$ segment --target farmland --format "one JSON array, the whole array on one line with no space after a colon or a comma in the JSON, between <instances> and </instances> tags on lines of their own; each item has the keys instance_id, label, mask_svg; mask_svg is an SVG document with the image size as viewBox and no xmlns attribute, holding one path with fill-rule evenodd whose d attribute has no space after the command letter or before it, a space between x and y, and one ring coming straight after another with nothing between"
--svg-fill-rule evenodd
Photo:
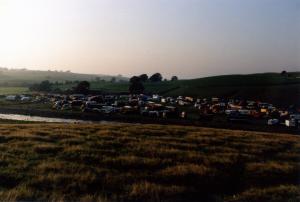
<instances>
[{"instance_id":1,"label":"farmland","mask_svg":"<svg viewBox=\"0 0 300 202\"><path fill-rule=\"evenodd\" d=\"M34 83L38 83L45 80L48 80L52 82L78 81L86 80L89 81L100 79L106 80L108 81L113 77L120 80L124 80L128 79L121 76L95 75L97 74L85 74L75 73L67 71L68 72L56 71L43 71L35 70L17 69L13 69L1 68L0 66L0 82L1 86L13 86L11 87L19 86L23 86L28 87L28 85L30 85Z\"/></svg>"},{"instance_id":2,"label":"farmland","mask_svg":"<svg viewBox=\"0 0 300 202\"><path fill-rule=\"evenodd\" d=\"M29 91L27 87L0 87L0 95L18 94L22 94L30 92Z\"/></svg>"},{"instance_id":3,"label":"farmland","mask_svg":"<svg viewBox=\"0 0 300 202\"><path fill-rule=\"evenodd\" d=\"M233 202L241 201L300 201L299 177L300 137L294 135L213 129L194 127L130 124L99 125L90 124L0 124L0 199L6 201L20 200L87 201L227 201Z\"/></svg>"}]
</instances>

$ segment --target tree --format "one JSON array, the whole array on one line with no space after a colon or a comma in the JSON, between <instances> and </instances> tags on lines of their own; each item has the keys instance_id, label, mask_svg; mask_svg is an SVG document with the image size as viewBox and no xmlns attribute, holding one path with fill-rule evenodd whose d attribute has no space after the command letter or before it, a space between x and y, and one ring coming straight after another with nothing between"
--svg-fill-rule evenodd
<instances>
[{"instance_id":1,"label":"tree","mask_svg":"<svg viewBox=\"0 0 300 202\"><path fill-rule=\"evenodd\" d=\"M144 92L144 87L141 81L140 77L134 76L131 79L130 77L130 81L129 92L132 94L140 94Z\"/></svg>"},{"instance_id":2,"label":"tree","mask_svg":"<svg viewBox=\"0 0 300 202\"><path fill-rule=\"evenodd\" d=\"M152 75L149 79L151 82L161 82L162 80L162 75L160 73L156 73Z\"/></svg>"},{"instance_id":3,"label":"tree","mask_svg":"<svg viewBox=\"0 0 300 202\"><path fill-rule=\"evenodd\" d=\"M171 81L177 81L178 79L178 77L176 76L172 76L171 79Z\"/></svg>"},{"instance_id":4,"label":"tree","mask_svg":"<svg viewBox=\"0 0 300 202\"><path fill-rule=\"evenodd\" d=\"M42 81L39 86L39 91L45 91L46 92L51 91L51 88L52 84L47 80L43 81Z\"/></svg>"},{"instance_id":5,"label":"tree","mask_svg":"<svg viewBox=\"0 0 300 202\"><path fill-rule=\"evenodd\" d=\"M141 74L139 77L141 81L142 82L146 82L148 79L148 75L146 74Z\"/></svg>"},{"instance_id":6,"label":"tree","mask_svg":"<svg viewBox=\"0 0 300 202\"><path fill-rule=\"evenodd\" d=\"M52 88L52 84L47 80L43 81L39 84L33 84L32 87L31 85L29 89L32 91L39 91L46 92L50 92Z\"/></svg>"},{"instance_id":7,"label":"tree","mask_svg":"<svg viewBox=\"0 0 300 202\"><path fill-rule=\"evenodd\" d=\"M281 73L281 75L285 76L287 73L284 69Z\"/></svg>"},{"instance_id":8,"label":"tree","mask_svg":"<svg viewBox=\"0 0 300 202\"><path fill-rule=\"evenodd\" d=\"M291 76L287 71L283 70L281 73L281 76L286 77L290 77Z\"/></svg>"},{"instance_id":9,"label":"tree","mask_svg":"<svg viewBox=\"0 0 300 202\"><path fill-rule=\"evenodd\" d=\"M140 82L141 81L140 77L136 76L134 76L130 78L129 82L131 83Z\"/></svg>"},{"instance_id":10,"label":"tree","mask_svg":"<svg viewBox=\"0 0 300 202\"><path fill-rule=\"evenodd\" d=\"M111 83L115 83L116 82L116 78L114 77L112 77L110 81Z\"/></svg>"},{"instance_id":11,"label":"tree","mask_svg":"<svg viewBox=\"0 0 300 202\"><path fill-rule=\"evenodd\" d=\"M55 88L53 91L53 92L58 93L62 93L62 90L59 88Z\"/></svg>"},{"instance_id":12,"label":"tree","mask_svg":"<svg viewBox=\"0 0 300 202\"><path fill-rule=\"evenodd\" d=\"M75 92L77 93L84 94L88 94L90 90L90 83L87 81L81 81L83 82L79 82L78 84L74 89Z\"/></svg>"}]
</instances>

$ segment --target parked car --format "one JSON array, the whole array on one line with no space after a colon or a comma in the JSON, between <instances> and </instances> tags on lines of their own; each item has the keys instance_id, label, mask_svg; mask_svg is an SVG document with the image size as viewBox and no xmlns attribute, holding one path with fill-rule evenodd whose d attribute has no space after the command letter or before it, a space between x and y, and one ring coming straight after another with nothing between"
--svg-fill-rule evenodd
<instances>
[{"instance_id":1,"label":"parked car","mask_svg":"<svg viewBox=\"0 0 300 202\"><path fill-rule=\"evenodd\" d=\"M61 110L71 110L72 108L73 107L69 104L63 104L61 108Z\"/></svg>"},{"instance_id":2,"label":"parked car","mask_svg":"<svg viewBox=\"0 0 300 202\"><path fill-rule=\"evenodd\" d=\"M17 96L15 95L8 95L8 97L7 95L5 99L8 101L16 101L17 100Z\"/></svg>"},{"instance_id":3,"label":"parked car","mask_svg":"<svg viewBox=\"0 0 300 202\"><path fill-rule=\"evenodd\" d=\"M278 125L279 124L279 120L277 119L269 119L267 123L269 125Z\"/></svg>"},{"instance_id":4,"label":"parked car","mask_svg":"<svg viewBox=\"0 0 300 202\"><path fill-rule=\"evenodd\" d=\"M22 97L21 97L20 101L24 102L28 102L32 99L30 97L24 96Z\"/></svg>"}]
</instances>

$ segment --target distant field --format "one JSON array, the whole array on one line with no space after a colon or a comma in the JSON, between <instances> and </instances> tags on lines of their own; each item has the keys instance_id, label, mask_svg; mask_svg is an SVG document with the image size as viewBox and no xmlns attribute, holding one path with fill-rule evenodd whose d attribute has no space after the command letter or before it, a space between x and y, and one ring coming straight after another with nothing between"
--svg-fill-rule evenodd
<instances>
[{"instance_id":1,"label":"distant field","mask_svg":"<svg viewBox=\"0 0 300 202\"><path fill-rule=\"evenodd\" d=\"M34 83L40 83L41 81L48 80L52 82L56 82L56 81L60 82L71 81L84 81L82 80L92 81L98 79L102 79L108 81L113 77L114 77L118 80L127 80L127 78L120 76L99 75L95 74L84 74L68 72L56 71L47 71L27 70L23 70L17 69L11 70L0 68L0 85L11 86L26 86L30 85Z\"/></svg>"},{"instance_id":2,"label":"distant field","mask_svg":"<svg viewBox=\"0 0 300 202\"><path fill-rule=\"evenodd\" d=\"M115 125L41 124L0 124L0 199L4 201L35 201L39 200L56 201L228 201L232 202L243 201L300 201L299 175L300 137L286 134L274 134L201 128L193 127L119 124Z\"/></svg>"},{"instance_id":3,"label":"distant field","mask_svg":"<svg viewBox=\"0 0 300 202\"><path fill-rule=\"evenodd\" d=\"M29 92L28 88L26 87L0 87L0 95L18 94L27 93Z\"/></svg>"},{"instance_id":4,"label":"distant field","mask_svg":"<svg viewBox=\"0 0 300 202\"><path fill-rule=\"evenodd\" d=\"M127 82L120 82L115 83L107 82L90 82L91 84L91 89L105 92L110 93L127 93L129 88L129 83ZM146 82L148 83L144 83L146 93L155 93L164 94L175 88L177 88L177 82L162 82L156 83ZM77 85L75 84L65 84L61 85L54 85L52 89L59 88L63 90L71 89ZM187 94L190 92L188 91L185 93Z\"/></svg>"}]
</instances>

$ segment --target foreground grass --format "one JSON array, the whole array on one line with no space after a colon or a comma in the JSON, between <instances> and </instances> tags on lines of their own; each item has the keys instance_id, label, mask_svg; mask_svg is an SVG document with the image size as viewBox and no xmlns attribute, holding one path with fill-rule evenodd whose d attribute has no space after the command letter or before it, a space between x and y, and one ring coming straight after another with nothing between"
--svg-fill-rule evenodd
<instances>
[{"instance_id":1,"label":"foreground grass","mask_svg":"<svg viewBox=\"0 0 300 202\"><path fill-rule=\"evenodd\" d=\"M201 201L300 201L299 177L300 137L284 134L273 134L213 129L178 126L143 125L118 124L114 125L42 124L0 124L0 201L30 201L35 200L68 201Z\"/></svg>"}]
</instances>

